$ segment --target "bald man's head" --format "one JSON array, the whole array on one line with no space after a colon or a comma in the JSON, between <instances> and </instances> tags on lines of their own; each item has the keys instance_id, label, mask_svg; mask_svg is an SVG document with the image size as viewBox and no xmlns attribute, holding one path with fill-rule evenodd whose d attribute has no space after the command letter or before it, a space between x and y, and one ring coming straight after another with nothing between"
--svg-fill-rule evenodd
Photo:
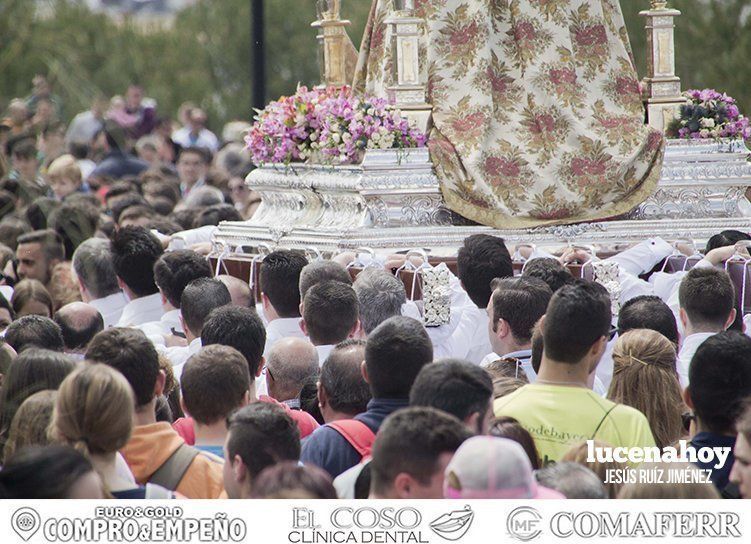
<instances>
[{"instance_id":1,"label":"bald man's head","mask_svg":"<svg viewBox=\"0 0 751 544\"><path fill-rule=\"evenodd\" d=\"M102 316L96 308L83 302L72 302L60 308L54 315L53 320L61 327L66 352L84 353L90 341L96 334L104 329L104 324Z\"/></svg>"},{"instance_id":2,"label":"bald man's head","mask_svg":"<svg viewBox=\"0 0 751 544\"><path fill-rule=\"evenodd\" d=\"M227 287L231 297L231 305L253 308L255 303L252 291L248 283L238 278L227 275L220 275L216 277Z\"/></svg>"},{"instance_id":3,"label":"bald man's head","mask_svg":"<svg viewBox=\"0 0 751 544\"><path fill-rule=\"evenodd\" d=\"M297 398L304 383L312 377L317 376L319 369L318 353L315 348L307 339L290 337L277 341L270 350L266 363L266 373L268 389L271 396L279 401L283 401Z\"/></svg>"}]
</instances>

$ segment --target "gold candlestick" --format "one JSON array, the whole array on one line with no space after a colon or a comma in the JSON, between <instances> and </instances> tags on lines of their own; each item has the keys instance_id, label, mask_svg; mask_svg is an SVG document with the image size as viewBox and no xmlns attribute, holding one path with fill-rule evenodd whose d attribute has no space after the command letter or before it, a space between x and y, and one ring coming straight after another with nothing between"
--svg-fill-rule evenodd
<instances>
[{"instance_id":1,"label":"gold candlestick","mask_svg":"<svg viewBox=\"0 0 751 544\"><path fill-rule=\"evenodd\" d=\"M324 85L340 87L347 84L346 71L346 54L345 50L346 40L346 34L345 27L350 25L350 21L340 19L340 0L318 0L316 4L318 19L311 26L318 29L319 57L321 64L321 80Z\"/></svg>"}]
</instances>

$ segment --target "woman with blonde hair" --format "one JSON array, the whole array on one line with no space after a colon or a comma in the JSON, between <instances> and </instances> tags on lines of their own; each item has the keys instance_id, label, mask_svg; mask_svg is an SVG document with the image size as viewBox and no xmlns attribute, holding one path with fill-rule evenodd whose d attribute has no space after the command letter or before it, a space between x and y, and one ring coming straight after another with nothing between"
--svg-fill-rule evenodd
<instances>
[{"instance_id":1,"label":"woman with blonde hair","mask_svg":"<svg viewBox=\"0 0 751 544\"><path fill-rule=\"evenodd\" d=\"M657 446L661 448L673 444L685 434L681 415L685 409L676 370L676 351L674 345L665 337L656 331L645 329L634 329L620 336L616 342L613 350L614 372L607 398L616 403L628 405L640 411L647 417Z\"/></svg>"},{"instance_id":2,"label":"woman with blonde hair","mask_svg":"<svg viewBox=\"0 0 751 544\"><path fill-rule=\"evenodd\" d=\"M3 453L5 460L9 460L16 451L29 446L44 446L49 444L48 431L57 394L56 390L42 390L30 396L20 405L13 418L11 423L7 442Z\"/></svg>"},{"instance_id":3,"label":"woman with blonde hair","mask_svg":"<svg viewBox=\"0 0 751 544\"><path fill-rule=\"evenodd\" d=\"M149 484L145 487L138 486L133 479L124 475L117 465L118 452L128 441L133 430L135 403L133 392L126 378L117 371L105 365L85 363L83 367L68 376L60 386L50 429L51 438L70 445L88 457L99 474L106 489L113 497L122 499L169 498L171 494L161 488Z\"/></svg>"}]
</instances>

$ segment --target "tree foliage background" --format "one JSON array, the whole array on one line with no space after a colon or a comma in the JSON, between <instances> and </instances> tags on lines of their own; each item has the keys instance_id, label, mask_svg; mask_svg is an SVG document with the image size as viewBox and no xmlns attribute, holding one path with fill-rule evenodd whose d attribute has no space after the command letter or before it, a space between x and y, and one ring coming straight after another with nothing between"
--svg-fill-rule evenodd
<instances>
[{"instance_id":1,"label":"tree foliage background","mask_svg":"<svg viewBox=\"0 0 751 544\"><path fill-rule=\"evenodd\" d=\"M13 97L27 96L35 73L47 74L63 101L65 118L87 108L95 94L110 96L123 93L129 82L138 81L145 87L148 95L157 99L160 111L173 115L184 100L198 103L209 111L211 123L216 129L229 119L251 119L250 0L202 0L179 13L171 26L146 27L131 20L114 20L103 14L93 13L76 0L47 0L47 17L35 16L32 0L0 0L0 112ZM751 52L751 0L675 0L670 4L684 12L676 21L676 66L684 88L713 87L737 97L744 111L751 115L751 71L745 66ZM297 83L314 84L318 78L315 32L309 25L315 17L315 0L264 0L267 49L267 100L293 91ZM620 0L640 75L644 76L646 61L644 22L638 11L648 8L649 0ZM358 47L371 0L344 0L343 15L353 21L349 33Z\"/></svg>"}]
</instances>

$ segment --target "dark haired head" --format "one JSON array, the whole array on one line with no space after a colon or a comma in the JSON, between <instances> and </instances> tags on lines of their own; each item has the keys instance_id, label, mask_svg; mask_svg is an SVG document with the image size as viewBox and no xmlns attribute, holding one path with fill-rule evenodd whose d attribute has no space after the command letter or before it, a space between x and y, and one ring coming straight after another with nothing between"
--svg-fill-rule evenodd
<instances>
[{"instance_id":1,"label":"dark haired head","mask_svg":"<svg viewBox=\"0 0 751 544\"><path fill-rule=\"evenodd\" d=\"M325 260L311 262L304 266L300 273L299 286L300 298L303 300L309 289L316 284L328 281L337 281L348 285L352 285L352 279L348 270L336 262Z\"/></svg>"},{"instance_id":2,"label":"dark haired head","mask_svg":"<svg viewBox=\"0 0 751 544\"><path fill-rule=\"evenodd\" d=\"M212 158L211 153L208 149L201 147L193 146L195 147L185 147L180 150L176 160L179 160L183 155L192 154L199 158L203 163L205 165L209 164Z\"/></svg>"},{"instance_id":3,"label":"dark haired head","mask_svg":"<svg viewBox=\"0 0 751 544\"><path fill-rule=\"evenodd\" d=\"M208 278L212 276L211 268L206 258L191 250L177 250L163 254L156 262L154 266L154 276L156 284L169 303L176 309L180 308L182 294L186 286L192 281L198 278Z\"/></svg>"},{"instance_id":4,"label":"dark haired head","mask_svg":"<svg viewBox=\"0 0 751 544\"><path fill-rule=\"evenodd\" d=\"M579 363L592 348L595 343L608 336L611 324L611 301L607 290L598 283L578 280L574 283L561 288L551 299L542 328L545 356L557 362L573 364Z\"/></svg>"},{"instance_id":5,"label":"dark haired head","mask_svg":"<svg viewBox=\"0 0 751 544\"><path fill-rule=\"evenodd\" d=\"M0 471L0 499L57 499L76 498L71 496L72 489L80 479L94 471L92 464L83 454L68 446L53 445L42 447L29 447L18 451L6 462ZM91 496L86 498L103 498Z\"/></svg>"},{"instance_id":6,"label":"dark haired head","mask_svg":"<svg viewBox=\"0 0 751 544\"><path fill-rule=\"evenodd\" d=\"M53 229L46 229L45 230L33 231L18 237L17 242L18 246L17 253L19 257L18 274L22 279L28 277L39 280L46 284L49 282L49 277L53 264L65 260L65 250L62 239ZM33 245L38 244L40 248L42 260L36 261L28 265L29 271L34 271L33 274L26 272L27 263L24 262L26 252L19 246L26 245Z\"/></svg>"},{"instance_id":7,"label":"dark haired head","mask_svg":"<svg viewBox=\"0 0 751 544\"><path fill-rule=\"evenodd\" d=\"M300 405L300 409L310 415L321 425L325 424L325 420L321 412L318 394L318 377L314 376L310 376L305 382L302 387L299 395Z\"/></svg>"},{"instance_id":8,"label":"dark haired head","mask_svg":"<svg viewBox=\"0 0 751 544\"><path fill-rule=\"evenodd\" d=\"M571 274L557 259L544 257L542 258L534 258L525 263L522 273L522 277L531 277L539 279L545 282L550 288L553 293L557 292L560 288L573 282L575 278Z\"/></svg>"},{"instance_id":9,"label":"dark haired head","mask_svg":"<svg viewBox=\"0 0 751 544\"><path fill-rule=\"evenodd\" d=\"M345 340L354 330L358 322L358 299L352 287L343 283L335 281L327 281L315 285L308 290L304 298L303 311L303 324L310 341L315 345L333 345Z\"/></svg>"},{"instance_id":10,"label":"dark haired head","mask_svg":"<svg viewBox=\"0 0 751 544\"><path fill-rule=\"evenodd\" d=\"M320 386L324 391L328 407L333 411L354 416L365 411L371 396L370 389L362 374L362 362L364 361L366 341L362 340L350 339L336 345L322 365L319 380Z\"/></svg>"},{"instance_id":11,"label":"dark haired head","mask_svg":"<svg viewBox=\"0 0 751 544\"><path fill-rule=\"evenodd\" d=\"M731 246L735 244L739 241L747 240L751 240L751 236L747 233L736 230L724 230L718 234L711 236L707 242L705 250L705 254L712 250L717 248Z\"/></svg>"},{"instance_id":12,"label":"dark haired head","mask_svg":"<svg viewBox=\"0 0 751 544\"><path fill-rule=\"evenodd\" d=\"M288 250L278 250L271 253L264 258L260 265L259 278L261 292L267 297L269 302L279 317L284 318L300 317L300 295L299 284L301 271L308 263L307 259L301 252Z\"/></svg>"},{"instance_id":13,"label":"dark haired head","mask_svg":"<svg viewBox=\"0 0 751 544\"><path fill-rule=\"evenodd\" d=\"M705 330L716 332L725 329L734 313L735 297L735 290L732 282L727 272L714 268L693 268L686 275L681 282L679 289L679 300L681 309L694 331Z\"/></svg>"},{"instance_id":14,"label":"dark haired head","mask_svg":"<svg viewBox=\"0 0 751 544\"><path fill-rule=\"evenodd\" d=\"M301 466L298 462L286 461L265 468L252 483L251 493L253 498L270 499L338 499L337 494L330 477L324 470L312 465Z\"/></svg>"},{"instance_id":15,"label":"dark haired head","mask_svg":"<svg viewBox=\"0 0 751 544\"><path fill-rule=\"evenodd\" d=\"M52 212L49 221L49 226L57 232L63 242L65 250L66 259L71 260L75 250L80 244L94 236L99 222L99 210L85 201L71 201L65 200L61 206Z\"/></svg>"},{"instance_id":16,"label":"dark haired head","mask_svg":"<svg viewBox=\"0 0 751 544\"><path fill-rule=\"evenodd\" d=\"M493 279L513 276L512 259L502 238L484 234L476 234L466 238L458 252L457 261L457 274L463 286L473 303L479 308L483 309L487 307L491 294L491 283Z\"/></svg>"},{"instance_id":17,"label":"dark haired head","mask_svg":"<svg viewBox=\"0 0 751 544\"><path fill-rule=\"evenodd\" d=\"M419 487L431 487L431 480L439 474L442 468L439 461L442 454L453 454L466 439L473 435L460 420L453 416L434 408L420 407L410 407L395 412L386 418L379 431L373 446L371 466L371 492L379 497L388 497L399 496L399 490L394 488L396 478L401 474L407 474ZM441 498L436 496L420 498ZM437 492L442 494L442 488Z\"/></svg>"},{"instance_id":18,"label":"dark haired head","mask_svg":"<svg viewBox=\"0 0 751 544\"><path fill-rule=\"evenodd\" d=\"M16 284L10 302L17 316L33 314L48 317L52 317L54 310L54 305L52 297L42 282L35 279L24 279ZM28 306L29 303L37 303L44 309Z\"/></svg>"},{"instance_id":19,"label":"dark haired head","mask_svg":"<svg viewBox=\"0 0 751 544\"><path fill-rule=\"evenodd\" d=\"M25 214L27 220L34 230L40 230L48 228L48 221L53 211L60 206L60 202L51 197L39 197L32 202L26 209Z\"/></svg>"},{"instance_id":20,"label":"dark haired head","mask_svg":"<svg viewBox=\"0 0 751 544\"><path fill-rule=\"evenodd\" d=\"M717 434L734 435L734 421L742 414L744 400L751 396L751 338L741 333L733 332L721 332L708 338L700 345L691 361L689 369L689 383L687 393L696 416L706 430Z\"/></svg>"},{"instance_id":21,"label":"dark haired head","mask_svg":"<svg viewBox=\"0 0 751 544\"><path fill-rule=\"evenodd\" d=\"M26 138L19 140L12 146L11 155L15 157L28 160L29 159L37 159L38 150L34 141L32 138Z\"/></svg>"},{"instance_id":22,"label":"dark haired head","mask_svg":"<svg viewBox=\"0 0 751 544\"><path fill-rule=\"evenodd\" d=\"M531 341L532 329L537 322L545 313L553 293L546 283L539 279L531 277L519 277L517 278L503 278L493 283L493 292L489 308L492 312L492 330L496 333L499 320L503 319L510 329L513 337L517 344L526 344Z\"/></svg>"},{"instance_id":23,"label":"dark haired head","mask_svg":"<svg viewBox=\"0 0 751 544\"><path fill-rule=\"evenodd\" d=\"M54 320L61 329L66 349L73 351L85 349L94 336L104 329L104 324L102 316L97 309L90 305L82 302L74 302L61 307L54 315Z\"/></svg>"},{"instance_id":24,"label":"dark haired head","mask_svg":"<svg viewBox=\"0 0 751 544\"><path fill-rule=\"evenodd\" d=\"M3 321L0 321L0 330L5 330L10 323L16 319L15 311L8 300L0 292L0 309L5 309L8 313L10 321L6 322L3 315Z\"/></svg>"},{"instance_id":25,"label":"dark haired head","mask_svg":"<svg viewBox=\"0 0 751 544\"><path fill-rule=\"evenodd\" d=\"M138 297L143 297L157 293L158 289L154 280L154 265L164 251L158 239L151 233L142 227L131 226L122 228L116 231L112 239L111 248L114 268L117 275L128 288Z\"/></svg>"},{"instance_id":26,"label":"dark haired head","mask_svg":"<svg viewBox=\"0 0 751 544\"><path fill-rule=\"evenodd\" d=\"M144 406L154 399L156 386L160 371L158 355L153 345L147 338L143 332L137 329L125 328L109 328L96 335L89 345L85 355L86 359L98 363L105 364L121 372L129 382L134 392L138 408Z\"/></svg>"},{"instance_id":27,"label":"dark haired head","mask_svg":"<svg viewBox=\"0 0 751 544\"><path fill-rule=\"evenodd\" d=\"M113 183L109 186L105 194L104 201L109 204L110 199L124 196L130 194L139 194L137 185L129 181L120 180Z\"/></svg>"},{"instance_id":28,"label":"dark haired head","mask_svg":"<svg viewBox=\"0 0 751 544\"><path fill-rule=\"evenodd\" d=\"M223 221L242 221L243 219L238 210L232 204L216 204L207 207L201 210L196 217L193 224L193 228L199 228L208 225L218 225Z\"/></svg>"},{"instance_id":29,"label":"dark haired head","mask_svg":"<svg viewBox=\"0 0 751 544\"><path fill-rule=\"evenodd\" d=\"M182 208L184 209L175 210L170 214L169 218L177 224L181 226L182 229L187 230L192 228L193 223L199 212L199 210L195 208Z\"/></svg>"},{"instance_id":30,"label":"dark haired head","mask_svg":"<svg viewBox=\"0 0 751 544\"><path fill-rule=\"evenodd\" d=\"M300 454L300 434L297 425L281 407L268 403L256 402L235 411L229 419L226 446L227 462L234 463L238 456L246 468L251 480L258 476L263 469L284 461L298 462Z\"/></svg>"},{"instance_id":31,"label":"dark haired head","mask_svg":"<svg viewBox=\"0 0 751 544\"><path fill-rule=\"evenodd\" d=\"M112 215L113 220L118 226L126 210L135 207L140 207L148 209L152 208L141 194L131 192L118 197L113 201L109 205Z\"/></svg>"},{"instance_id":32,"label":"dark haired head","mask_svg":"<svg viewBox=\"0 0 751 544\"><path fill-rule=\"evenodd\" d=\"M444 359L424 366L415 380L410 393L410 406L428 406L442 410L456 417L467 424L470 416L477 415L474 431L481 435L486 429L482 428L490 409L493 395L493 385L489 374L480 367L466 361L455 359Z\"/></svg>"},{"instance_id":33,"label":"dark haired head","mask_svg":"<svg viewBox=\"0 0 751 544\"><path fill-rule=\"evenodd\" d=\"M12 322L7 328L5 334L5 342L10 345L18 354L30 347L34 347L61 352L64 350L64 342L60 327L51 319L43 316L33 315L26 315Z\"/></svg>"},{"instance_id":34,"label":"dark haired head","mask_svg":"<svg viewBox=\"0 0 751 544\"><path fill-rule=\"evenodd\" d=\"M373 398L384 398L407 399L415 379L422 368L433 360L433 348L431 340L422 324L418 321L409 317L395 316L382 323L369 335L366 345L365 356L367 377Z\"/></svg>"},{"instance_id":35,"label":"dark haired head","mask_svg":"<svg viewBox=\"0 0 751 544\"><path fill-rule=\"evenodd\" d=\"M203 327L201 334L202 345L220 344L232 347L241 353L247 360L251 382L258 376L262 361L266 338L266 332L262 321L254 309L236 306L224 306L215 309L210 313Z\"/></svg>"},{"instance_id":36,"label":"dark haired head","mask_svg":"<svg viewBox=\"0 0 751 544\"><path fill-rule=\"evenodd\" d=\"M225 420L229 415L242 404L250 388L250 380L247 362L237 350L228 346L210 345L203 348L186 361L180 380L183 400L187 411L199 424L208 425Z\"/></svg>"},{"instance_id":37,"label":"dark haired head","mask_svg":"<svg viewBox=\"0 0 751 544\"><path fill-rule=\"evenodd\" d=\"M206 277L200 277L191 281L184 289L181 296L181 313L185 326L194 337L199 337L208 316L213 310L231 304L231 297L229 291L223 282L217 279Z\"/></svg>"},{"instance_id":38,"label":"dark haired head","mask_svg":"<svg viewBox=\"0 0 751 544\"><path fill-rule=\"evenodd\" d=\"M668 305L659 297L652 295L643 295L632 298L622 305L618 318L618 333L622 334L633 329L650 329L658 332L670 340L673 344L677 345L679 339L677 326L674 314Z\"/></svg>"},{"instance_id":39,"label":"dark haired head","mask_svg":"<svg viewBox=\"0 0 751 544\"><path fill-rule=\"evenodd\" d=\"M3 386L0 390L0 451L4 446L13 418L20 405L31 395L40 391L49 389L56 390L68 374L74 370L75 362L69 357L61 353L40 349L27 349L13 361L4 377Z\"/></svg>"}]
</instances>

